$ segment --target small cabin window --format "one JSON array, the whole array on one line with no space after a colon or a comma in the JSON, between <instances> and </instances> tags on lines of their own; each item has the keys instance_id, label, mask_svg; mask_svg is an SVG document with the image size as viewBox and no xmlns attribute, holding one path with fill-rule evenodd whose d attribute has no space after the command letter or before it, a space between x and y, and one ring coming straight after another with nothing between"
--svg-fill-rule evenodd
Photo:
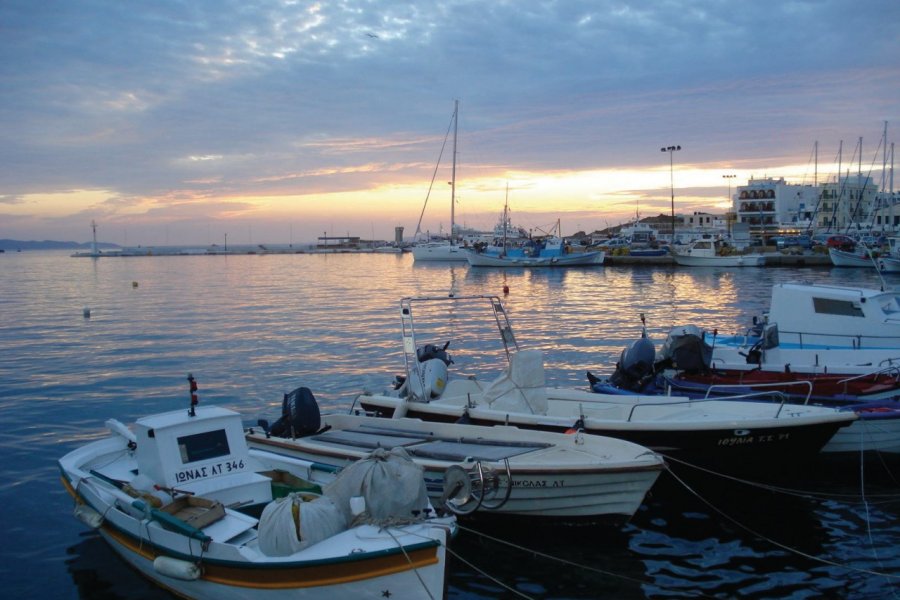
<instances>
[{"instance_id":1,"label":"small cabin window","mask_svg":"<svg viewBox=\"0 0 900 600\"><path fill-rule=\"evenodd\" d=\"M185 464L229 455L230 451L225 430L223 429L176 438L182 462Z\"/></svg>"},{"instance_id":2,"label":"small cabin window","mask_svg":"<svg viewBox=\"0 0 900 600\"><path fill-rule=\"evenodd\" d=\"M853 302L849 301L826 298L813 298L814 311L819 314L827 314L858 317L864 317L863 312L860 307Z\"/></svg>"}]
</instances>

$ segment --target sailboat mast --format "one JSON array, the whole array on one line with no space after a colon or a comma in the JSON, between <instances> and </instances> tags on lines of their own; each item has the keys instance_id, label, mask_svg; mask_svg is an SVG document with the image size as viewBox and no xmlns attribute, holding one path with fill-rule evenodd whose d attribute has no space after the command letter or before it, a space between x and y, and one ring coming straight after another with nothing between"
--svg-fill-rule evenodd
<instances>
[{"instance_id":1,"label":"sailboat mast","mask_svg":"<svg viewBox=\"0 0 900 600\"><path fill-rule=\"evenodd\" d=\"M818 186L817 180L818 160L818 141L815 141L814 146L814 187L817 188Z\"/></svg>"},{"instance_id":2,"label":"sailboat mast","mask_svg":"<svg viewBox=\"0 0 900 600\"><path fill-rule=\"evenodd\" d=\"M451 200L451 208L450 239L452 245L455 240L455 197L456 177L457 155L458 114L458 107L459 101L456 99L453 118L454 124L454 132L452 156Z\"/></svg>"},{"instance_id":3,"label":"sailboat mast","mask_svg":"<svg viewBox=\"0 0 900 600\"><path fill-rule=\"evenodd\" d=\"M508 215L508 181L506 187L506 192L504 205L503 220L503 253L505 253L507 246Z\"/></svg>"}]
</instances>

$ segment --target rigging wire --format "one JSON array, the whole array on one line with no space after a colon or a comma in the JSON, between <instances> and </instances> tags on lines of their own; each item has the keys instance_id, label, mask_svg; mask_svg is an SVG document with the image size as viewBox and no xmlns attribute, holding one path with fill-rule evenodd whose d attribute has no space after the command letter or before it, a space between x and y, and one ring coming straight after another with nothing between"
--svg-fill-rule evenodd
<instances>
[{"instance_id":1,"label":"rigging wire","mask_svg":"<svg viewBox=\"0 0 900 600\"><path fill-rule=\"evenodd\" d=\"M429 200L442 158L453 124L456 113L452 117L443 141L436 165L430 182L426 197L417 225L415 234L417 237L421 230L421 223Z\"/></svg>"}]
</instances>

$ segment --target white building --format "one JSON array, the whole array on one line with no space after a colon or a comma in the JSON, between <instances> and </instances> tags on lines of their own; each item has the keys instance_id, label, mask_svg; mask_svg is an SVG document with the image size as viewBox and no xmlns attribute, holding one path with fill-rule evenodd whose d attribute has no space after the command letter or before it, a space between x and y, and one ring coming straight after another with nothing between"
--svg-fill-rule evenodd
<instances>
[{"instance_id":1,"label":"white building","mask_svg":"<svg viewBox=\"0 0 900 600\"><path fill-rule=\"evenodd\" d=\"M752 235L770 237L785 229L803 230L808 229L816 215L819 202L817 186L785 183L784 178L750 179L747 185L738 186L732 199L737 223L743 223L749 226ZM817 213L821 215L821 208Z\"/></svg>"}]
</instances>

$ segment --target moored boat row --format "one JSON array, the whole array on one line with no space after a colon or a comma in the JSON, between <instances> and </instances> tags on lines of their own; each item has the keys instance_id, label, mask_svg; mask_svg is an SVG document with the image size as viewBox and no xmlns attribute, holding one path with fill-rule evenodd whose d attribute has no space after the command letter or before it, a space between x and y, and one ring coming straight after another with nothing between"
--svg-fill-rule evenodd
<instances>
[{"instance_id":1,"label":"moored boat row","mask_svg":"<svg viewBox=\"0 0 900 600\"><path fill-rule=\"evenodd\" d=\"M804 466L821 452L900 451L900 409L893 405L898 387L896 318L900 305L894 292L790 284L776 288L767 318L742 337L705 346L704 335L670 336L667 372L646 355L648 337L619 365L645 385L648 373L667 377L671 386L655 390L583 390L550 387L545 379L542 352L520 349L502 302L492 295L402 299L399 307L406 374L382 390L359 394L347 414L321 414L311 391L302 387L285 396L279 421L246 427L238 414L221 407L198 407L140 418L131 428L110 420L110 437L91 442L59 459L63 484L76 500L76 515L148 578L184 597L334 597L376 588L395 597L442 597L447 550L459 518L469 516L628 521L665 468L677 470L685 463L720 473L765 476ZM446 344L435 345L419 339L422 317L445 312L419 309L426 304L472 320L479 305L499 334L506 365L491 378L469 375L471 366L484 367L483 351L455 353L462 365L452 361ZM755 373L799 374L796 379L777 377L778 401L760 397ZM726 358L746 350L756 362L749 368L727 364ZM709 390L736 376L740 387L718 395ZM778 351L809 352L789 355L797 366L785 369ZM650 362L652 369L643 374L630 363ZM810 380L805 399L792 389ZM863 372L876 359L881 372ZM856 395L856 405L842 405Z\"/></svg>"}]
</instances>

